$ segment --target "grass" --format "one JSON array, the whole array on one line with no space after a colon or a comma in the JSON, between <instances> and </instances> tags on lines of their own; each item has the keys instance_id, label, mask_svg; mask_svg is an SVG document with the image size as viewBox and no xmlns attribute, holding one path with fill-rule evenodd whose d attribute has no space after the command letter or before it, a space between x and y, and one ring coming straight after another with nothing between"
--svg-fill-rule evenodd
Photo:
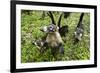
<instances>
[{"instance_id":1,"label":"grass","mask_svg":"<svg viewBox=\"0 0 100 73\"><path fill-rule=\"evenodd\" d=\"M47 25L49 25L51 22L50 17L46 15L44 19L43 20L42 15L43 11L29 11L29 13L28 13L23 10L22 9L21 16L21 61L22 63L33 62L38 62L51 61L55 61L55 60L52 55L50 51L52 49L49 49L45 52L42 54L40 54L40 53L36 46L32 44L32 40L40 38L44 36L45 34L39 30L42 26ZM61 20L62 25L68 25L69 27L69 33L67 35L66 39L66 43L64 43L65 54L63 55L61 60L63 61L80 60L86 60L90 59L90 31L90 15L89 13L85 13L83 20L84 27L85 31L84 29L84 35L81 41L77 44L76 45L72 44L73 42L73 35L76 27L78 23L79 19L81 13L72 12L68 18L66 19L67 18L62 18L62 22ZM61 12L54 12L55 20L56 22Z\"/></svg>"}]
</instances>

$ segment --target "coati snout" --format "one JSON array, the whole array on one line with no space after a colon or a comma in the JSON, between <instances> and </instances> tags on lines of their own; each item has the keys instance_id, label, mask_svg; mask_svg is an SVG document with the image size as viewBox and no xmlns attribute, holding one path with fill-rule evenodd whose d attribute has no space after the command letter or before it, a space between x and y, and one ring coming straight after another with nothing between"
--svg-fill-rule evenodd
<instances>
[{"instance_id":1,"label":"coati snout","mask_svg":"<svg viewBox=\"0 0 100 73\"><path fill-rule=\"evenodd\" d=\"M77 32L74 32L75 38L76 38L80 41L83 35L83 29L79 28L77 28Z\"/></svg>"},{"instance_id":2,"label":"coati snout","mask_svg":"<svg viewBox=\"0 0 100 73\"><path fill-rule=\"evenodd\" d=\"M58 31L58 29L56 25L52 24L51 25L47 27L48 33L50 33Z\"/></svg>"}]
</instances>

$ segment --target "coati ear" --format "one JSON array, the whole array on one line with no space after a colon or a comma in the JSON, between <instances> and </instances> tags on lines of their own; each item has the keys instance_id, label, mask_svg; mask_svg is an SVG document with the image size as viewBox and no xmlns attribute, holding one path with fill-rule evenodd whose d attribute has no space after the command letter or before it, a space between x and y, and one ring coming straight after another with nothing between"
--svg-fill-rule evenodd
<instances>
[{"instance_id":1,"label":"coati ear","mask_svg":"<svg viewBox=\"0 0 100 73\"><path fill-rule=\"evenodd\" d=\"M57 30L59 30L59 27L57 25Z\"/></svg>"},{"instance_id":2,"label":"coati ear","mask_svg":"<svg viewBox=\"0 0 100 73\"><path fill-rule=\"evenodd\" d=\"M59 28L56 24L56 29L58 32Z\"/></svg>"}]
</instances>

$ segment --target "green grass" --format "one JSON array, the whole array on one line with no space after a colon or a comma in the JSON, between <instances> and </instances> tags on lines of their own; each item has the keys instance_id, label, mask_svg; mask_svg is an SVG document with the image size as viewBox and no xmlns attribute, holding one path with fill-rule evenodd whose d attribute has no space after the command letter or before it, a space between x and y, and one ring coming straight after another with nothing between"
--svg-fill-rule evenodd
<instances>
[{"instance_id":1,"label":"green grass","mask_svg":"<svg viewBox=\"0 0 100 73\"><path fill-rule=\"evenodd\" d=\"M48 25L52 22L51 21L49 17L49 16L46 15L44 19L42 19L42 11L29 11L32 13L28 14L24 12L26 11L22 10L21 15L21 61L22 63L33 62L38 62L51 61L55 61L55 60L52 55L50 51L52 49L49 49L42 54L40 54L40 52L35 45L32 44L32 40L40 38L44 36L45 34L39 30L42 27L40 26ZM73 35L76 27L79 20L80 14L82 13L78 13L72 12L68 18L66 19L67 18L62 18L62 22L61 20L62 25L68 25L69 27L69 32L66 38L66 43L64 43L65 54L63 55L61 60L63 61L78 60L88 60L90 57L90 30L89 26L90 28L90 15L89 13L85 13L84 20L83 18L84 30L85 28L84 33L84 35L81 41L77 44L76 45L72 44L73 42ZM55 21L57 21L60 13L62 12L54 13L55 19ZM57 57L59 57L58 55Z\"/></svg>"}]
</instances>

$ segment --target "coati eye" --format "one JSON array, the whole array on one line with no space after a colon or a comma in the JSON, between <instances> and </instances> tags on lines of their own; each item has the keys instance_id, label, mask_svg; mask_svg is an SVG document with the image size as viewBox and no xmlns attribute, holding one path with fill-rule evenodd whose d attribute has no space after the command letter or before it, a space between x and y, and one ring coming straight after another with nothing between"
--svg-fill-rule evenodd
<instances>
[{"instance_id":1,"label":"coati eye","mask_svg":"<svg viewBox=\"0 0 100 73\"><path fill-rule=\"evenodd\" d=\"M49 30L53 30L53 25L50 25L49 28Z\"/></svg>"},{"instance_id":2,"label":"coati eye","mask_svg":"<svg viewBox=\"0 0 100 73\"><path fill-rule=\"evenodd\" d=\"M52 27L48 28L51 30L54 28Z\"/></svg>"}]
</instances>

